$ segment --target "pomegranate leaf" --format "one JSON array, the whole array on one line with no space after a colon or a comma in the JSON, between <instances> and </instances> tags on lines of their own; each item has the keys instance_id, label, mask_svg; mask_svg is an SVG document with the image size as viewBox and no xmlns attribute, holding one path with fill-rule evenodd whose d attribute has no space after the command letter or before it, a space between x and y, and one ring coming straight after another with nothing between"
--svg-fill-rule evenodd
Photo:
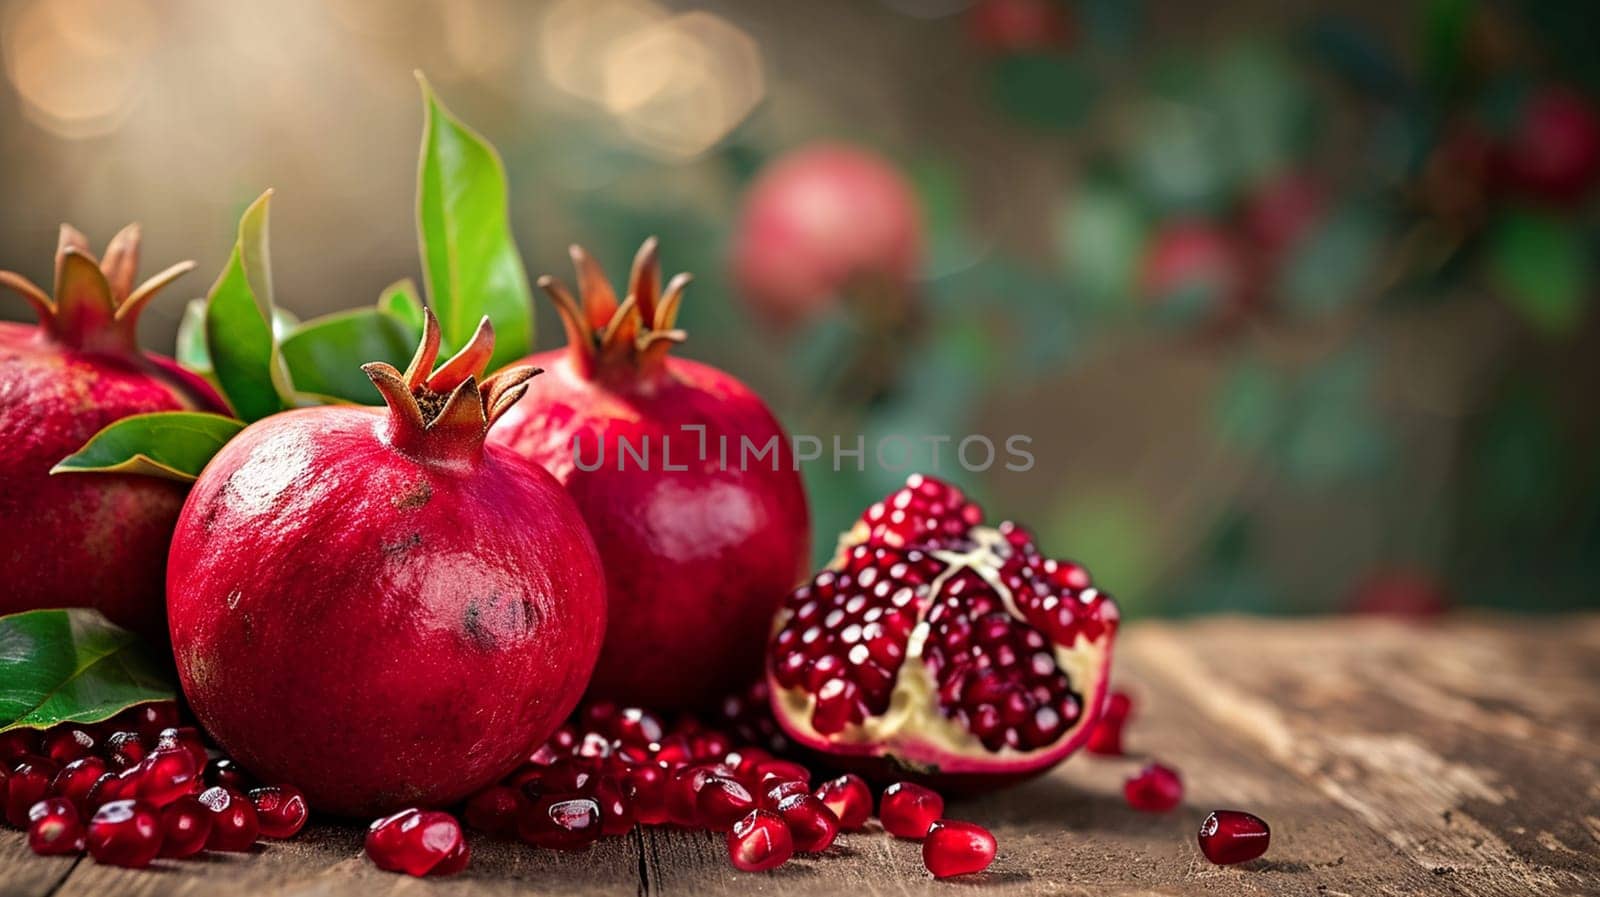
<instances>
[{"instance_id":1,"label":"pomegranate leaf","mask_svg":"<svg viewBox=\"0 0 1600 897\"><path fill-rule=\"evenodd\" d=\"M407 277L382 290L377 307L402 321L415 333L420 334L424 325L423 303L419 300L416 285Z\"/></svg>"},{"instance_id":2,"label":"pomegranate leaf","mask_svg":"<svg viewBox=\"0 0 1600 897\"><path fill-rule=\"evenodd\" d=\"M241 218L238 236L227 264L208 295L205 324L206 342L215 375L235 413L245 421L255 421L288 408L294 391L275 335L268 241L269 190L250 205Z\"/></svg>"},{"instance_id":3,"label":"pomegranate leaf","mask_svg":"<svg viewBox=\"0 0 1600 897\"><path fill-rule=\"evenodd\" d=\"M192 483L214 454L246 425L243 421L205 412L157 412L130 416L116 421L99 431L79 450L56 464L51 473L117 473L153 476Z\"/></svg>"},{"instance_id":4,"label":"pomegranate leaf","mask_svg":"<svg viewBox=\"0 0 1600 897\"><path fill-rule=\"evenodd\" d=\"M484 315L489 316L496 330L495 349L487 369L493 370L528 354L533 340L533 311L531 290L509 226L506 174L495 148L447 111L419 72L425 114L418 182L417 213L420 247L429 303L439 319L444 343L450 351L463 347Z\"/></svg>"},{"instance_id":5,"label":"pomegranate leaf","mask_svg":"<svg viewBox=\"0 0 1600 897\"><path fill-rule=\"evenodd\" d=\"M381 397L361 368L351 360L383 361L401 368L405 367L420 337L420 328L379 307L348 310L313 319L297 326L282 342L282 352L298 391L336 401L381 404Z\"/></svg>"},{"instance_id":6,"label":"pomegranate leaf","mask_svg":"<svg viewBox=\"0 0 1600 897\"><path fill-rule=\"evenodd\" d=\"M148 702L175 700L176 689L161 657L133 634L110 623L95 609L73 608L32 611L0 617L0 732L15 728L46 728L63 722L98 723L129 707Z\"/></svg>"},{"instance_id":7,"label":"pomegranate leaf","mask_svg":"<svg viewBox=\"0 0 1600 897\"><path fill-rule=\"evenodd\" d=\"M1575 226L1552 215L1519 211L1510 214L1492 233L1488 261L1491 276L1512 308L1536 329L1548 335L1570 334L1583 319L1592 281L1592 264L1581 232Z\"/></svg>"}]
</instances>

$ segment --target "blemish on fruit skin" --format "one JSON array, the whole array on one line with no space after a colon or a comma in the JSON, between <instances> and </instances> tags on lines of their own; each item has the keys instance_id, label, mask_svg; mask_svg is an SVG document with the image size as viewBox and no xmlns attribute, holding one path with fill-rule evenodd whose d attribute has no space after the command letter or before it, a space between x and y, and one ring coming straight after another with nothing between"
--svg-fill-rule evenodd
<instances>
[{"instance_id":1,"label":"blemish on fruit skin","mask_svg":"<svg viewBox=\"0 0 1600 897\"><path fill-rule=\"evenodd\" d=\"M433 491L431 486L426 479L420 477L404 491L391 498L391 503L397 510L416 510L428 504L432 497Z\"/></svg>"},{"instance_id":2,"label":"blemish on fruit skin","mask_svg":"<svg viewBox=\"0 0 1600 897\"><path fill-rule=\"evenodd\" d=\"M423 545L423 540L420 532L413 532L410 536L394 542L386 542L381 545L381 549L385 555L393 556L404 554Z\"/></svg>"},{"instance_id":3,"label":"blemish on fruit skin","mask_svg":"<svg viewBox=\"0 0 1600 897\"><path fill-rule=\"evenodd\" d=\"M463 611L462 631L464 636L476 646L486 650L495 646L499 640L497 636L515 633L519 637L529 631L532 614L532 605L527 596L509 600L502 593L494 592L485 598L469 600Z\"/></svg>"}]
</instances>

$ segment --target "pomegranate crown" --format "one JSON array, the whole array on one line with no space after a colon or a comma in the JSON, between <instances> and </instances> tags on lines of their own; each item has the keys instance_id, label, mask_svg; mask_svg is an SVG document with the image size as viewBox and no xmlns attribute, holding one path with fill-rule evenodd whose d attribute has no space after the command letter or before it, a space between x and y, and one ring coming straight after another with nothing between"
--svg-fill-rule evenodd
<instances>
[{"instance_id":1,"label":"pomegranate crown","mask_svg":"<svg viewBox=\"0 0 1600 897\"><path fill-rule=\"evenodd\" d=\"M682 272L662 286L657 238L651 237L644 242L635 256L626 295L620 302L600 265L581 246L573 245L569 249L578 277L578 300L558 278L548 275L540 277L537 284L553 300L565 326L572 363L580 374L591 377L606 371L652 372L660 366L673 345L683 342L688 334L674 327L685 288L693 278Z\"/></svg>"},{"instance_id":2,"label":"pomegranate crown","mask_svg":"<svg viewBox=\"0 0 1600 897\"><path fill-rule=\"evenodd\" d=\"M68 224L62 224L56 255L53 298L28 279L12 271L0 271L0 283L26 299L38 315L41 328L54 340L78 349L115 354L138 354L136 328L138 315L159 290L196 266L194 262L183 260L134 287L140 252L140 227L136 224L127 225L110 241L101 260L96 261L83 234Z\"/></svg>"},{"instance_id":3,"label":"pomegranate crown","mask_svg":"<svg viewBox=\"0 0 1600 897\"><path fill-rule=\"evenodd\" d=\"M467 344L435 370L434 365L440 350L440 326L431 309L425 309L422 341L404 373L384 362L367 363L362 368L384 399L390 411L390 439L401 451L449 460L478 457L490 426L525 394L530 379L542 370L528 365L512 366L478 382L492 354L494 338L490 320L485 316Z\"/></svg>"}]
</instances>

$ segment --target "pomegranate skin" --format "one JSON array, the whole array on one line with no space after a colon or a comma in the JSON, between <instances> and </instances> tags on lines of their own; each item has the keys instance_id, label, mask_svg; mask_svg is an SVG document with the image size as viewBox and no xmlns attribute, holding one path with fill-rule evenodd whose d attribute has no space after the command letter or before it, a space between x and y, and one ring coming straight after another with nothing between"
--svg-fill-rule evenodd
<instances>
[{"instance_id":1,"label":"pomegranate skin","mask_svg":"<svg viewBox=\"0 0 1600 897\"><path fill-rule=\"evenodd\" d=\"M438 445L448 407L415 445L398 435L403 415L369 408L327 407L293 411L257 422L219 451L196 483L177 526L168 571L170 629L182 686L196 715L224 749L262 781L292 781L319 812L371 817L411 805L440 806L464 797L500 777L554 730L577 703L599 651L604 629L604 581L598 556L574 505L551 476L508 451L480 443L487 425L480 409L477 432Z\"/></svg>"},{"instance_id":2,"label":"pomegranate skin","mask_svg":"<svg viewBox=\"0 0 1600 897\"><path fill-rule=\"evenodd\" d=\"M562 482L583 513L605 565L609 593L607 637L590 689L590 695L657 709L702 709L713 706L735 684L758 676L772 614L809 566L809 514L789 438L760 398L735 378L707 365L663 355L642 369L625 363L612 368L571 347L526 359L547 372L491 431L489 440L539 464ZM618 465L623 441L636 452L649 440L648 466L629 455ZM589 471L575 464L575 439L585 468L594 466L603 445L604 463ZM738 460L743 439L754 446L747 464ZM771 440L776 454L754 457ZM722 439L728 443L727 464L719 462Z\"/></svg>"},{"instance_id":3,"label":"pomegranate skin","mask_svg":"<svg viewBox=\"0 0 1600 897\"><path fill-rule=\"evenodd\" d=\"M101 295L48 304L42 292L37 296L40 325L0 323L0 445L0 521L6 521L7 536L0 546L0 615L42 608L93 605L116 623L161 641L165 636L163 584L167 547L187 489L180 483L145 476L113 474L50 475L53 466L79 449L103 427L133 414L186 410L226 413L226 405L210 386L164 357L139 351L131 341L132 309L125 329L103 319L85 323L84 304L114 306L127 298L108 291ZM77 247L82 236L66 228L62 244L99 274L98 265ZM137 243L137 231L130 229L118 238Z\"/></svg>"}]
</instances>

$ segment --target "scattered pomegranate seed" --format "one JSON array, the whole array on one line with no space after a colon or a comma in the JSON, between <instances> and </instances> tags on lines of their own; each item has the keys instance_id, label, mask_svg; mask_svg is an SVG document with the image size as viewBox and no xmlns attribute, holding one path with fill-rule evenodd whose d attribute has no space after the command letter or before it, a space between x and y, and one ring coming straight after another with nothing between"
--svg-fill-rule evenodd
<instances>
[{"instance_id":1,"label":"scattered pomegranate seed","mask_svg":"<svg viewBox=\"0 0 1600 897\"><path fill-rule=\"evenodd\" d=\"M125 730L112 733L106 740L106 749L104 755L111 769L117 771L132 768L142 762L148 753L148 749L138 732Z\"/></svg>"},{"instance_id":2,"label":"scattered pomegranate seed","mask_svg":"<svg viewBox=\"0 0 1600 897\"><path fill-rule=\"evenodd\" d=\"M585 851L601 835L601 815L598 803L591 798L556 795L539 799L519 815L518 832L523 841L535 846L567 851Z\"/></svg>"},{"instance_id":3,"label":"scattered pomegranate seed","mask_svg":"<svg viewBox=\"0 0 1600 897\"><path fill-rule=\"evenodd\" d=\"M857 775L847 774L825 782L816 789L815 796L833 811L839 822L840 830L848 832L860 831L871 816L873 805L871 792L866 782Z\"/></svg>"},{"instance_id":4,"label":"scattered pomegranate seed","mask_svg":"<svg viewBox=\"0 0 1600 897\"><path fill-rule=\"evenodd\" d=\"M879 817L886 831L899 838L921 840L926 837L933 824L943 815L944 801L940 795L928 788L910 782L901 782L890 785L883 793L879 810Z\"/></svg>"},{"instance_id":5,"label":"scattered pomegranate seed","mask_svg":"<svg viewBox=\"0 0 1600 897\"><path fill-rule=\"evenodd\" d=\"M148 738L154 740L162 730L180 725L181 720L176 702L161 701L142 704L121 712L113 721L115 728L133 730Z\"/></svg>"},{"instance_id":6,"label":"scattered pomegranate seed","mask_svg":"<svg viewBox=\"0 0 1600 897\"><path fill-rule=\"evenodd\" d=\"M50 791L54 795L72 800L82 813L92 809L88 804L89 794L101 777L106 774L106 762L98 756L91 756L76 760L64 766L51 782Z\"/></svg>"},{"instance_id":7,"label":"scattered pomegranate seed","mask_svg":"<svg viewBox=\"0 0 1600 897\"><path fill-rule=\"evenodd\" d=\"M757 809L750 812L735 824L726 836L732 864L741 871L760 872L771 870L783 864L792 856L794 849L793 837L789 828L781 817L770 811Z\"/></svg>"},{"instance_id":8,"label":"scattered pomegranate seed","mask_svg":"<svg viewBox=\"0 0 1600 897\"><path fill-rule=\"evenodd\" d=\"M614 776L606 775L600 777L595 785L593 796L599 808L601 819L600 832L602 836L615 836L625 834L633 829L634 821L631 809L624 795L621 785Z\"/></svg>"},{"instance_id":9,"label":"scattered pomegranate seed","mask_svg":"<svg viewBox=\"0 0 1600 897\"><path fill-rule=\"evenodd\" d=\"M989 831L978 825L966 822L940 819L934 823L923 844L923 859L926 867L937 879L980 872L988 868L995 858L997 847L995 838Z\"/></svg>"},{"instance_id":10,"label":"scattered pomegranate seed","mask_svg":"<svg viewBox=\"0 0 1600 897\"><path fill-rule=\"evenodd\" d=\"M519 804L516 790L504 785L493 785L481 790L470 797L465 805L463 817L469 826L487 834L499 837L511 836L516 832Z\"/></svg>"},{"instance_id":11,"label":"scattered pomegranate seed","mask_svg":"<svg viewBox=\"0 0 1600 897\"><path fill-rule=\"evenodd\" d=\"M206 845L209 850L237 852L249 852L260 833L259 817L252 802L240 792L217 786L204 790L197 799L212 813L212 825Z\"/></svg>"},{"instance_id":12,"label":"scattered pomegranate seed","mask_svg":"<svg viewBox=\"0 0 1600 897\"><path fill-rule=\"evenodd\" d=\"M0 734L0 760L8 767L14 765L16 761L26 756L39 754L39 734L36 730L26 729L14 729Z\"/></svg>"},{"instance_id":13,"label":"scattered pomegranate seed","mask_svg":"<svg viewBox=\"0 0 1600 897\"><path fill-rule=\"evenodd\" d=\"M157 807L162 807L191 791L198 778L199 769L191 753L180 746L168 746L160 747L148 754L144 760L123 774L132 782L132 797L143 800Z\"/></svg>"},{"instance_id":14,"label":"scattered pomegranate seed","mask_svg":"<svg viewBox=\"0 0 1600 897\"><path fill-rule=\"evenodd\" d=\"M31 850L37 855L80 855L85 849L86 832L79 811L73 802L64 798L57 797L44 799L34 804L29 813L28 845Z\"/></svg>"},{"instance_id":15,"label":"scattered pomegranate seed","mask_svg":"<svg viewBox=\"0 0 1600 897\"><path fill-rule=\"evenodd\" d=\"M731 829L733 825L755 808L755 801L749 791L735 779L723 776L714 775L705 779L696 794L696 808L699 821L713 831L723 832Z\"/></svg>"},{"instance_id":16,"label":"scattered pomegranate seed","mask_svg":"<svg viewBox=\"0 0 1600 897\"><path fill-rule=\"evenodd\" d=\"M1177 771L1158 763L1152 763L1143 768L1139 773L1127 779L1124 786L1125 800L1131 808L1144 812L1163 813L1171 811L1180 804L1183 796L1183 783Z\"/></svg>"},{"instance_id":17,"label":"scattered pomegranate seed","mask_svg":"<svg viewBox=\"0 0 1600 897\"><path fill-rule=\"evenodd\" d=\"M1231 810L1216 810L1209 814L1200 826L1198 840L1202 853L1215 865L1229 865L1245 862L1262 856L1268 848L1270 840L1270 830L1266 822L1251 813Z\"/></svg>"},{"instance_id":18,"label":"scattered pomegranate seed","mask_svg":"<svg viewBox=\"0 0 1600 897\"><path fill-rule=\"evenodd\" d=\"M292 837L303 828L309 816L309 810L303 794L296 788L286 785L278 785L259 788L250 791L248 796L255 809L259 824L261 836L274 839L284 839Z\"/></svg>"},{"instance_id":19,"label":"scattered pomegranate seed","mask_svg":"<svg viewBox=\"0 0 1600 897\"><path fill-rule=\"evenodd\" d=\"M155 743L155 750L184 749L193 757L196 771L204 770L208 762L208 754L202 737L195 727L169 727L160 731Z\"/></svg>"},{"instance_id":20,"label":"scattered pomegranate seed","mask_svg":"<svg viewBox=\"0 0 1600 897\"><path fill-rule=\"evenodd\" d=\"M1124 753L1122 741L1123 731L1132 710L1132 702L1129 695L1119 691L1111 694L1107 699L1103 714L1091 732L1084 748L1091 753L1102 755L1120 756Z\"/></svg>"},{"instance_id":21,"label":"scattered pomegranate seed","mask_svg":"<svg viewBox=\"0 0 1600 897\"><path fill-rule=\"evenodd\" d=\"M42 739L41 754L59 765L66 765L76 760L92 755L96 746L96 738L89 731L77 726L61 726L47 732Z\"/></svg>"},{"instance_id":22,"label":"scattered pomegranate seed","mask_svg":"<svg viewBox=\"0 0 1600 897\"><path fill-rule=\"evenodd\" d=\"M447 813L409 808L375 821L369 827L364 846L367 854L379 868L415 876L454 874L464 869L470 858L470 849L458 822Z\"/></svg>"},{"instance_id":23,"label":"scattered pomegranate seed","mask_svg":"<svg viewBox=\"0 0 1600 897\"><path fill-rule=\"evenodd\" d=\"M90 821L86 835L86 845L89 855L100 863L132 868L142 868L148 865L159 853L163 835L161 821L156 808L140 800L116 800L101 806Z\"/></svg>"},{"instance_id":24,"label":"scattered pomegranate seed","mask_svg":"<svg viewBox=\"0 0 1600 897\"><path fill-rule=\"evenodd\" d=\"M5 805L5 816L8 823L17 828L27 828L29 824L29 813L34 804L48 796L52 781L60 770L54 763L43 757L29 756L14 765L8 781Z\"/></svg>"},{"instance_id":25,"label":"scattered pomegranate seed","mask_svg":"<svg viewBox=\"0 0 1600 897\"><path fill-rule=\"evenodd\" d=\"M808 795L812 793L805 783L800 781L772 778L765 781L765 790L761 793L759 804L762 809L776 810L777 806L787 798L798 795Z\"/></svg>"},{"instance_id":26,"label":"scattered pomegranate seed","mask_svg":"<svg viewBox=\"0 0 1600 897\"><path fill-rule=\"evenodd\" d=\"M811 794L801 793L782 800L777 806L775 811L789 827L796 850L806 853L818 853L824 851L834 843L839 831L839 822L834 813L821 801Z\"/></svg>"},{"instance_id":27,"label":"scattered pomegranate seed","mask_svg":"<svg viewBox=\"0 0 1600 897\"><path fill-rule=\"evenodd\" d=\"M161 809L161 823L163 835L159 856L181 859L192 856L205 849L213 823L211 811L194 795L185 795Z\"/></svg>"}]
</instances>

